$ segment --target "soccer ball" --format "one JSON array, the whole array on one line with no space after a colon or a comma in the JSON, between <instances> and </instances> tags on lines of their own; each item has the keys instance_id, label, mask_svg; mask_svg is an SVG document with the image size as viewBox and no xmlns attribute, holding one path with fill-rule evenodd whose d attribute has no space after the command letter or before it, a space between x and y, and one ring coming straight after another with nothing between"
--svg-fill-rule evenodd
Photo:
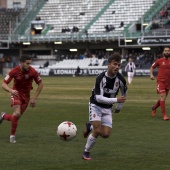
<instances>
[{"instance_id":1,"label":"soccer ball","mask_svg":"<svg viewBox=\"0 0 170 170\"><path fill-rule=\"evenodd\" d=\"M65 141L69 141L73 140L76 136L77 132L77 128L75 124L69 121L65 121L63 122L58 126L57 131L57 135L61 140Z\"/></svg>"}]
</instances>

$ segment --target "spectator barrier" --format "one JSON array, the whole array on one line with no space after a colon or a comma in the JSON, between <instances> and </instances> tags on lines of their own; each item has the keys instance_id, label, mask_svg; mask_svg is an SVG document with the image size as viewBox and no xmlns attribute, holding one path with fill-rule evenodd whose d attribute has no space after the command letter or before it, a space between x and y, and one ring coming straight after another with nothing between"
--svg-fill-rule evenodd
<instances>
[{"instance_id":1,"label":"spectator barrier","mask_svg":"<svg viewBox=\"0 0 170 170\"><path fill-rule=\"evenodd\" d=\"M59 69L55 68L57 69L42 68L38 68L36 69L41 76L75 76L76 72L76 69ZM89 69L81 69L79 75L80 76L95 76L102 72L106 70L106 68L99 68L91 69L87 68ZM149 69L136 69L135 75L138 76L149 76L150 74L150 73ZM126 76L126 72L125 72L121 69L120 68L120 73L121 73ZM157 74L157 70L156 69L154 73L155 75Z\"/></svg>"}]
</instances>

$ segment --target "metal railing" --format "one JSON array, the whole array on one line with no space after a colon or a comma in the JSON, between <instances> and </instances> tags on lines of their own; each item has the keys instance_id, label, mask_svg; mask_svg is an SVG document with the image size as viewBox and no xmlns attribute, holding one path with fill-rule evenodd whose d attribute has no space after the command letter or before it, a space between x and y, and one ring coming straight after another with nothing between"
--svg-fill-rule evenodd
<instances>
[{"instance_id":1,"label":"metal railing","mask_svg":"<svg viewBox=\"0 0 170 170\"><path fill-rule=\"evenodd\" d=\"M127 35L126 36L126 32L113 32L105 33L101 32L101 33L88 34L88 36L85 34L72 33L68 34L63 33L59 34L49 35L11 35L9 36L7 41L10 43L17 42L17 43L24 42L38 42L36 43L43 42L53 42L57 41L64 42L75 42L84 41L82 42L91 41L111 41L120 39L129 38L136 38L137 33L131 33ZM144 32L142 36L145 37L152 37L150 36L156 37L160 36L165 37L170 37L170 29L167 29L163 30L153 30L148 33L146 33Z\"/></svg>"},{"instance_id":2,"label":"metal railing","mask_svg":"<svg viewBox=\"0 0 170 170\"><path fill-rule=\"evenodd\" d=\"M8 43L17 42L17 43L24 42L52 42L59 41L66 42L83 41L96 41L113 40L118 39L119 36L124 36L124 34L119 32L114 32L116 33L111 32L109 33L102 33L88 34L88 36L85 34L79 34L75 33L67 34L63 33L65 34L44 35L10 35L8 41L10 42Z\"/></svg>"}]
</instances>

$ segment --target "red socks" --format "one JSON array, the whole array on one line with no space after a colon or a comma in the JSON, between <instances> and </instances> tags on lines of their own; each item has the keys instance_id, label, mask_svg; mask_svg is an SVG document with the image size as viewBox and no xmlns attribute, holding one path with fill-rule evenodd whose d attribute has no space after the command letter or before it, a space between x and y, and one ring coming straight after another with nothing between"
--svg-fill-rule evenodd
<instances>
[{"instance_id":1,"label":"red socks","mask_svg":"<svg viewBox=\"0 0 170 170\"><path fill-rule=\"evenodd\" d=\"M19 118L15 116L14 116L11 114L4 114L3 119L9 121L11 121L11 135L15 135L18 123Z\"/></svg>"},{"instance_id":2,"label":"red socks","mask_svg":"<svg viewBox=\"0 0 170 170\"><path fill-rule=\"evenodd\" d=\"M166 101L160 101L160 105L163 117L164 116L166 115L165 102Z\"/></svg>"},{"instance_id":3,"label":"red socks","mask_svg":"<svg viewBox=\"0 0 170 170\"><path fill-rule=\"evenodd\" d=\"M15 116L12 116L11 125L12 123L11 130L11 135L15 135L18 123L19 118Z\"/></svg>"},{"instance_id":4,"label":"red socks","mask_svg":"<svg viewBox=\"0 0 170 170\"><path fill-rule=\"evenodd\" d=\"M159 99L155 105L154 106L155 111L160 105L160 101Z\"/></svg>"},{"instance_id":5,"label":"red socks","mask_svg":"<svg viewBox=\"0 0 170 170\"><path fill-rule=\"evenodd\" d=\"M3 119L9 121L13 120L12 119L12 114L4 114Z\"/></svg>"}]
</instances>

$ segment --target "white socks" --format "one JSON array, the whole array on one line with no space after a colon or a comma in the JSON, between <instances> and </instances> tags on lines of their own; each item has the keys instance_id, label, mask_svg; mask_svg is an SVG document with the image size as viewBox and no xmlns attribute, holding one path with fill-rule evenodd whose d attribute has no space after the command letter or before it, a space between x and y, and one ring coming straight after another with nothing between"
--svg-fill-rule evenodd
<instances>
[{"instance_id":1,"label":"white socks","mask_svg":"<svg viewBox=\"0 0 170 170\"><path fill-rule=\"evenodd\" d=\"M96 138L92 136L92 135L91 133L87 139L86 145L85 146L85 150L86 152L90 152L91 148L92 149L96 142Z\"/></svg>"}]
</instances>

